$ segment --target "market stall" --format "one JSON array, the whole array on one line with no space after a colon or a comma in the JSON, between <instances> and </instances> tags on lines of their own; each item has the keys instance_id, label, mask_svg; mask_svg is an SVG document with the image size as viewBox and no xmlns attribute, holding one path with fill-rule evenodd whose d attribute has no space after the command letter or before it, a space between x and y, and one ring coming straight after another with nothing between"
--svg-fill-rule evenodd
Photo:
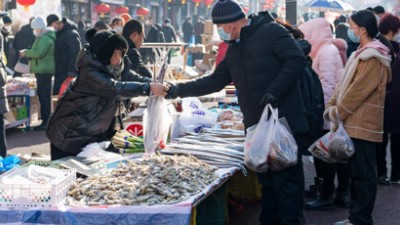
<instances>
[{"instance_id":1,"label":"market stall","mask_svg":"<svg viewBox=\"0 0 400 225\"><path fill-rule=\"evenodd\" d=\"M12 204L6 200L5 196L6 190L0 188L0 224L24 224L28 223L39 224L69 224L73 225L82 224L136 224L140 225L151 224L195 224L191 220L193 209L211 194L215 192L222 185L237 171L237 168L228 168L226 169L220 169L216 171L216 179L200 192L183 201L173 204L159 204L150 206L146 205L136 206L107 205L87 206L67 206L64 201L56 205L49 207L39 207L42 206L49 206L49 203L37 203L36 207L24 208L6 208L5 206ZM219 204L223 204L221 201Z\"/></svg>"},{"instance_id":2,"label":"market stall","mask_svg":"<svg viewBox=\"0 0 400 225\"><path fill-rule=\"evenodd\" d=\"M8 101L10 108L10 112L5 114L6 123L5 124L6 128L10 128L19 126L24 124L28 129L32 122L37 122L39 118L38 117L39 106L38 99L36 93L36 81L34 78L26 77L18 77L14 78L7 78L6 88Z\"/></svg>"},{"instance_id":3,"label":"market stall","mask_svg":"<svg viewBox=\"0 0 400 225\"><path fill-rule=\"evenodd\" d=\"M209 218L222 224L226 221L227 209L226 204L228 187L224 184L237 172L248 175L244 165L244 130L242 122L243 116L237 106L235 97L227 97L227 91L223 90L219 93L203 98L203 102L196 98L189 98L167 103L163 97L150 96L139 120L143 125L142 129L144 133L119 130L110 141L89 144L76 156L71 156L48 163L34 162L8 172L0 176L0 224L134 224L172 224L193 225L210 224ZM156 69L154 81L162 83L167 71L165 56L168 48L164 47L164 55ZM108 153L109 146L114 146L118 152Z\"/></svg>"}]
</instances>

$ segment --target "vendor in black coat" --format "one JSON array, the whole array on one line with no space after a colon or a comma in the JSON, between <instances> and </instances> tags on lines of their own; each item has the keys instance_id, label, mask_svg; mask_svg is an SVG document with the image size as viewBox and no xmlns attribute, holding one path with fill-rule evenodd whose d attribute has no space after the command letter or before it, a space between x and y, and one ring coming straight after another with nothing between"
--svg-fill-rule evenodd
<instances>
[{"instance_id":1,"label":"vendor in black coat","mask_svg":"<svg viewBox=\"0 0 400 225\"><path fill-rule=\"evenodd\" d=\"M219 64L213 74L196 80L171 86L167 98L199 96L219 91L233 81L238 92L238 102L244 115L244 122L246 129L258 123L266 104L270 104L274 107L278 107L280 117L285 117L297 142L304 133L308 131L305 107L303 103L299 85L306 63L306 58L286 29L275 22L273 18L267 11L246 18L241 6L235 0L219 0L215 5L212 11L212 19L215 24L226 33L222 38L230 37L229 47L224 60ZM262 187L262 196L261 203L262 213L260 217L261 224L277 224L294 225L299 224L302 216L304 181L301 159L297 165L278 171L269 171L265 173L258 173L258 177Z\"/></svg>"},{"instance_id":2,"label":"vendor in black coat","mask_svg":"<svg viewBox=\"0 0 400 225\"><path fill-rule=\"evenodd\" d=\"M110 140L115 132L116 118L124 111L122 101L126 99L138 96L148 96L150 92L157 96L165 96L169 88L162 84L151 83L149 78L142 77L130 70L130 65L124 64L130 60L124 56L128 46L125 39L121 36L109 31L98 31L90 40L89 44L78 60L77 65L79 69L79 74L71 84L59 101L55 110L49 121L46 134L51 143L51 158L54 160L68 156L74 156L78 154L82 148L91 143Z\"/></svg>"},{"instance_id":3,"label":"vendor in black coat","mask_svg":"<svg viewBox=\"0 0 400 225\"><path fill-rule=\"evenodd\" d=\"M144 28L141 22L137 20L129 20L124 26L123 31L123 35L127 41L129 46L128 50L127 55L132 64L131 69L140 75L146 77L152 78L152 74L150 70L145 66L142 60L142 57L138 49L140 48L144 40Z\"/></svg>"},{"instance_id":4,"label":"vendor in black coat","mask_svg":"<svg viewBox=\"0 0 400 225\"><path fill-rule=\"evenodd\" d=\"M53 95L58 95L61 85L68 77L74 77L77 75L76 60L81 48L81 42L80 37L77 26L75 23L64 17L59 24L59 29L56 33L55 59L56 66L54 84L53 91Z\"/></svg>"}]
</instances>

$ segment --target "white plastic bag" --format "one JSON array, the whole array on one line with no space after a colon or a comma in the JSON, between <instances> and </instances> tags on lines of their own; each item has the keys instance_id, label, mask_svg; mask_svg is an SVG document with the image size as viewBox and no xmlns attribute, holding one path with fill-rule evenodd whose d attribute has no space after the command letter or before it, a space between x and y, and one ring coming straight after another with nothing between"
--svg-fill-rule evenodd
<instances>
[{"instance_id":1,"label":"white plastic bag","mask_svg":"<svg viewBox=\"0 0 400 225\"><path fill-rule=\"evenodd\" d=\"M297 164L298 154L298 147L294 138L287 128L278 118L278 109L274 109L269 105L267 105L264 110L259 123L247 129L247 133L245 143L245 165L251 170L257 172L266 172L269 168L274 171L278 171L293 165Z\"/></svg>"},{"instance_id":2,"label":"white plastic bag","mask_svg":"<svg viewBox=\"0 0 400 225\"><path fill-rule=\"evenodd\" d=\"M274 133L274 137L270 146L269 159L269 166L272 171L276 171L281 170L294 165L297 164L298 156L298 146L293 136L286 127L278 118L278 109L273 110L273 114L275 121L275 125L273 133Z\"/></svg>"},{"instance_id":3,"label":"white plastic bag","mask_svg":"<svg viewBox=\"0 0 400 225\"><path fill-rule=\"evenodd\" d=\"M257 172L263 172L267 171L269 167L268 162L268 157L270 149L270 145L274 137L273 133L275 124L274 122L274 118L271 114L273 109L269 104L265 108L258 124L256 124L248 128L245 141L244 152L244 158L246 166L251 170Z\"/></svg>"},{"instance_id":4,"label":"white plastic bag","mask_svg":"<svg viewBox=\"0 0 400 225\"><path fill-rule=\"evenodd\" d=\"M354 144L349 136L346 131L343 125L343 122L339 118L337 113L337 121L339 121L338 127L336 131L331 131L329 132L319 139L312 145L308 149L314 157L318 158L328 163L346 163L349 158L354 154L355 150Z\"/></svg>"},{"instance_id":5,"label":"white plastic bag","mask_svg":"<svg viewBox=\"0 0 400 225\"><path fill-rule=\"evenodd\" d=\"M199 133L202 128L210 128L215 126L218 116L218 114L205 109L199 99L191 97L192 98L186 98L182 99L182 105L183 111L179 118L179 126L180 124L179 131L180 135L186 134L186 132L190 132Z\"/></svg>"},{"instance_id":6,"label":"white plastic bag","mask_svg":"<svg viewBox=\"0 0 400 225\"><path fill-rule=\"evenodd\" d=\"M169 128L172 122L172 118L168 111L164 97L152 96L149 98L153 98L149 102L152 100L152 106L147 108L144 113L143 120L144 130L143 128L144 134L144 145L146 154L152 154L161 149L166 145L166 143L169 131Z\"/></svg>"}]
</instances>

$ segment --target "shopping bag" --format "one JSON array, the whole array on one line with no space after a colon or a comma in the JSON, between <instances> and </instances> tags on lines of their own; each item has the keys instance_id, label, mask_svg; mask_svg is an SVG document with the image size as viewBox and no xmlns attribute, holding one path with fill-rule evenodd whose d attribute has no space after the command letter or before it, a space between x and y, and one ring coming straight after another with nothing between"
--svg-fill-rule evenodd
<instances>
[{"instance_id":1,"label":"shopping bag","mask_svg":"<svg viewBox=\"0 0 400 225\"><path fill-rule=\"evenodd\" d=\"M343 123L340 119L337 112L336 115L338 123L338 127L335 131L331 131L326 134L309 147L308 151L310 151L313 156L322 160L328 163L346 163L349 158L353 155L355 151L354 144L344 128Z\"/></svg>"},{"instance_id":2,"label":"shopping bag","mask_svg":"<svg viewBox=\"0 0 400 225\"><path fill-rule=\"evenodd\" d=\"M265 172L269 169L268 161L268 157L270 149L270 144L272 143L274 135L273 132L275 124L273 115L272 117L271 115L273 108L268 104L264 109L263 113L258 124L256 124L248 128L245 140L244 153L244 160L247 167L251 170L255 172Z\"/></svg>"},{"instance_id":3,"label":"shopping bag","mask_svg":"<svg viewBox=\"0 0 400 225\"><path fill-rule=\"evenodd\" d=\"M338 128L332 138L330 142L328 147L330 154L332 158L339 162L347 162L348 159L354 154L355 150L354 144L344 128L342 122L340 122Z\"/></svg>"},{"instance_id":4,"label":"shopping bag","mask_svg":"<svg viewBox=\"0 0 400 225\"><path fill-rule=\"evenodd\" d=\"M27 64L21 62L20 59L19 59L14 67L14 71L17 72L22 73L20 74L25 74L30 73L30 66Z\"/></svg>"},{"instance_id":5,"label":"shopping bag","mask_svg":"<svg viewBox=\"0 0 400 225\"><path fill-rule=\"evenodd\" d=\"M298 146L293 136L286 126L278 118L278 111L279 110L275 109L271 112L274 118L275 126L273 131L274 137L270 145L269 158L268 162L271 170L274 171L278 171L297 164L298 156Z\"/></svg>"}]
</instances>

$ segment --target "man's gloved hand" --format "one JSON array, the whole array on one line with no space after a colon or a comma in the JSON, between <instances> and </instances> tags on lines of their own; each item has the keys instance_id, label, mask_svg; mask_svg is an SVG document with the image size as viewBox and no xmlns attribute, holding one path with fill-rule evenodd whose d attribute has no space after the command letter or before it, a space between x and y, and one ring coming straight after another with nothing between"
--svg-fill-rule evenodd
<instances>
[{"instance_id":1,"label":"man's gloved hand","mask_svg":"<svg viewBox=\"0 0 400 225\"><path fill-rule=\"evenodd\" d=\"M166 99L176 99L179 95L178 96L179 89L177 85L173 84L168 82L167 86L169 87L169 91L168 89L167 94L165 98Z\"/></svg>"},{"instance_id":2,"label":"man's gloved hand","mask_svg":"<svg viewBox=\"0 0 400 225\"><path fill-rule=\"evenodd\" d=\"M279 100L274 96L271 94L267 92L266 92L261 99L259 103L262 106L267 106L265 105L270 104L273 108L277 108L279 105Z\"/></svg>"}]
</instances>

